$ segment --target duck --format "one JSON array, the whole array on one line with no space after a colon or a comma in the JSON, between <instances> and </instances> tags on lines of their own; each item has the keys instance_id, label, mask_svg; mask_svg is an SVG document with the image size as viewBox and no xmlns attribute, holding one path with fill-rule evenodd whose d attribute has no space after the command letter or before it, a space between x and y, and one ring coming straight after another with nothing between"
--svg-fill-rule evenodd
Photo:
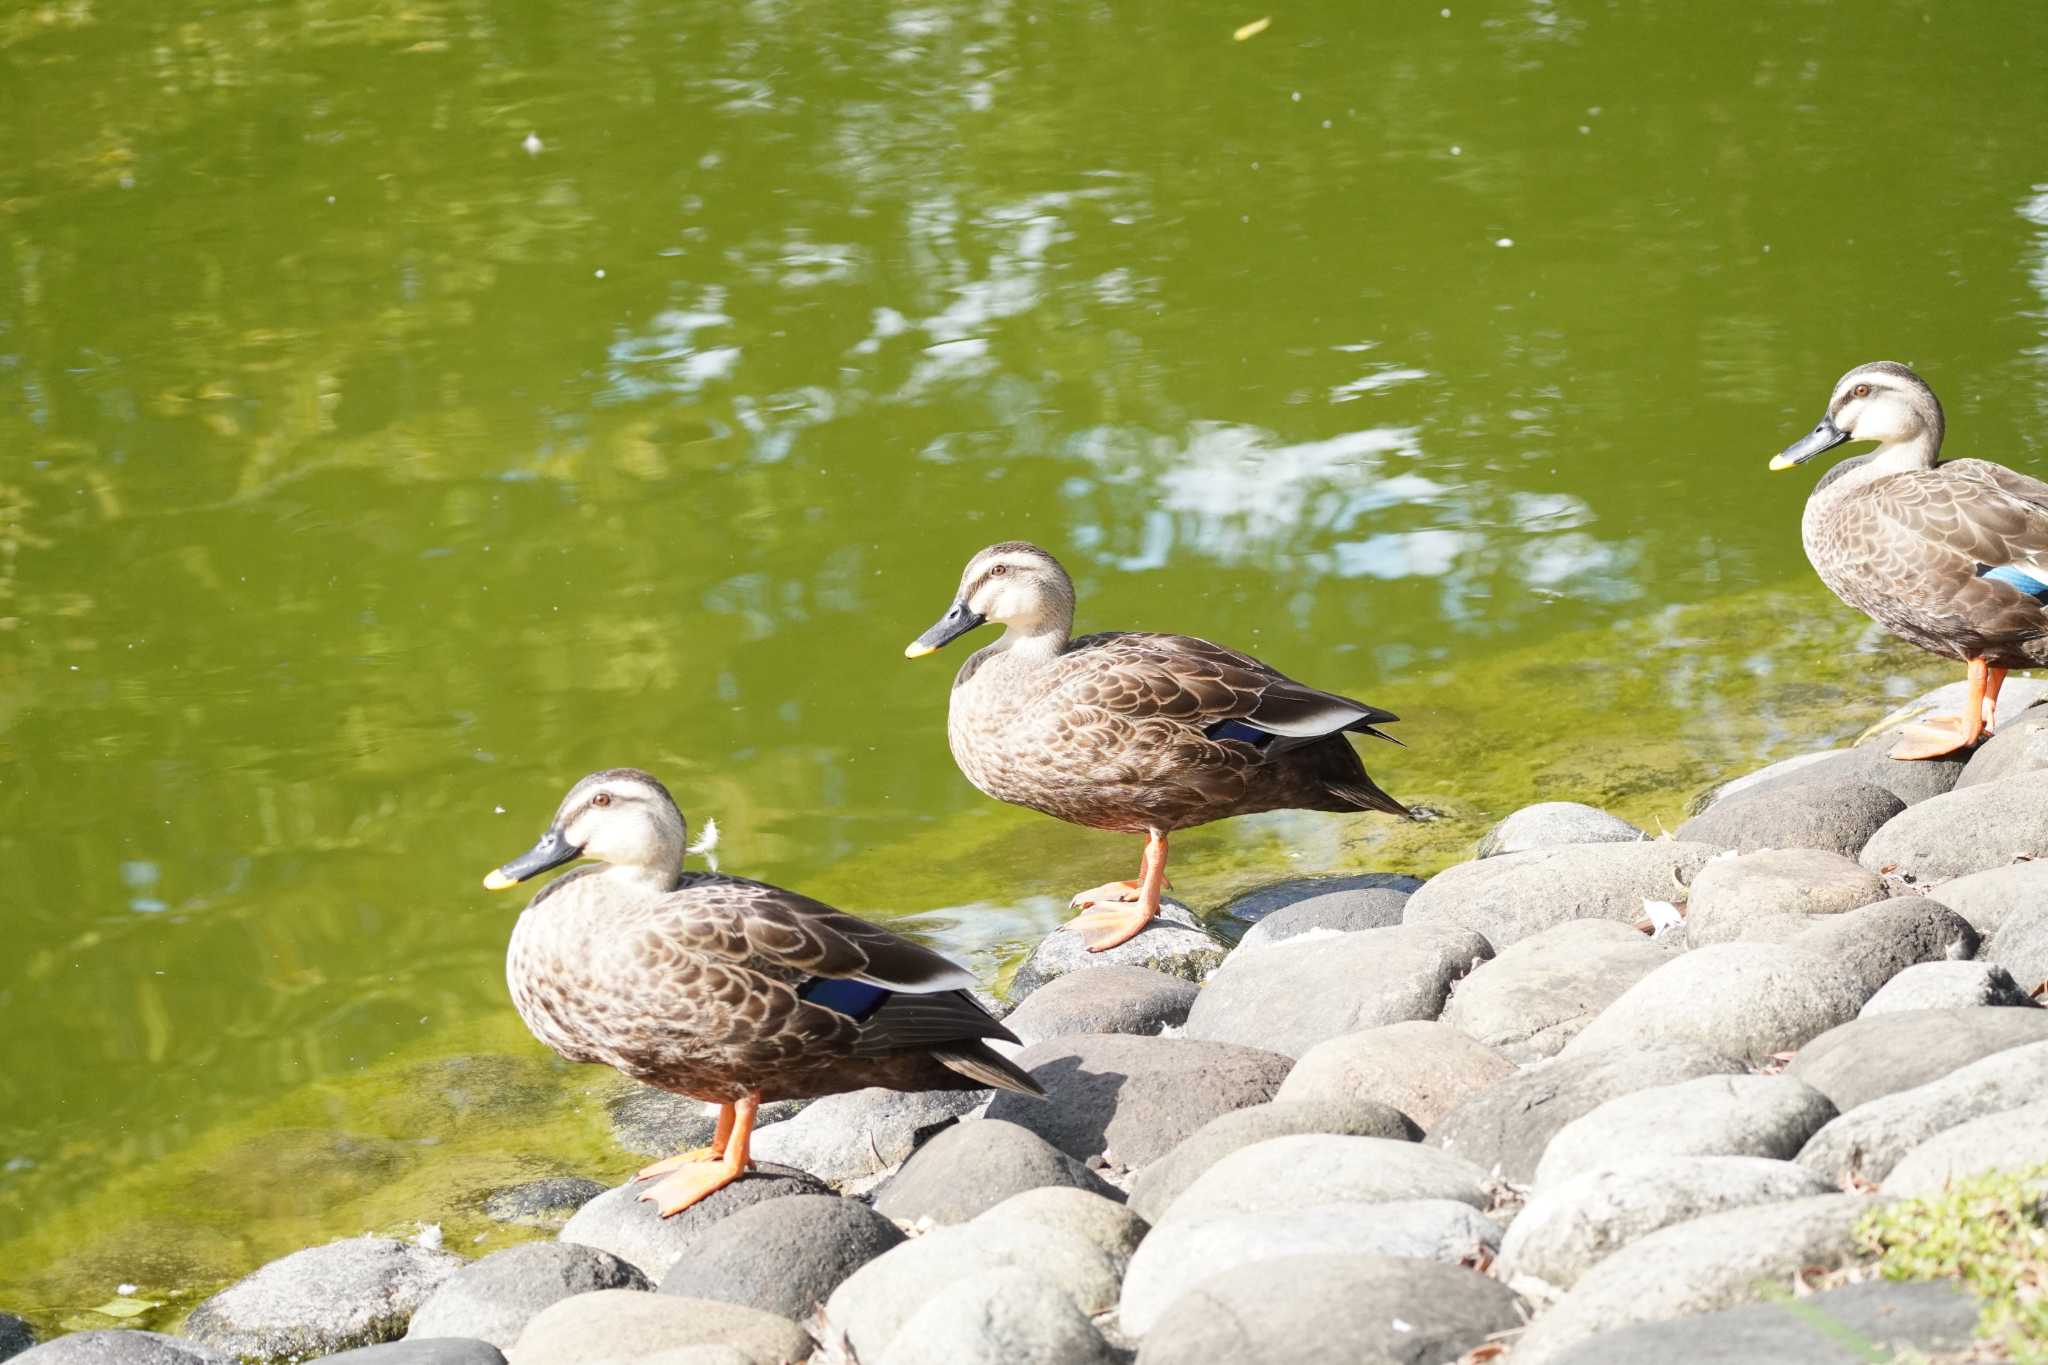
<instances>
[{"instance_id":1,"label":"duck","mask_svg":"<svg viewBox=\"0 0 2048 1365\"><path fill-rule=\"evenodd\" d=\"M1006 627L1002 636L966 658L953 681L948 710L948 745L963 775L984 794L1091 829L1141 835L1145 840L1139 877L1081 891L1069 904L1081 913L1063 927L1080 933L1089 952L1104 952L1134 938L1157 916L1165 887L1169 835L1220 819L1283 808L1341 812L1371 810L1411 819L1414 813L1375 784L1346 735L1355 733L1399 744L1377 727L1399 719L1388 710L1300 683L1248 654L1204 639L1174 634L1115 631L1072 637L1076 594L1070 576L1051 552L1014 539L989 546L970 557L948 609L904 650L907 658L923 657L990 621Z\"/></svg>"},{"instance_id":2,"label":"duck","mask_svg":"<svg viewBox=\"0 0 2048 1365\"><path fill-rule=\"evenodd\" d=\"M1967 694L1960 715L1931 718L1907 727L1890 756L1898 760L1925 760L1962 753L1981 741L1995 721L1998 694L2009 670L2048 666L2048 483L1983 459L1939 459L1945 432L1945 414L1930 385L1903 363L1880 361L1857 366L1836 382L1821 422L1771 460L1772 471L1789 469L1848 442L1875 441L1875 450L1839 462L1819 480L1806 503L1801 525L1804 548L1821 579L1840 599L1919 648L1966 664Z\"/></svg>"},{"instance_id":3,"label":"duck","mask_svg":"<svg viewBox=\"0 0 2048 1365\"><path fill-rule=\"evenodd\" d=\"M645 1084L719 1106L712 1142L640 1169L636 1181L659 1180L639 1196L668 1218L740 1178L749 1167L749 1144L761 1103L879 1086L904 1091L999 1089L1043 1096L1043 1087L988 1043L1018 1041L969 994L977 978L946 957L874 924L769 883L684 869L687 821L665 785L643 769L613 768L588 774L572 786L534 846L486 875L485 889L503 890L581 858L589 862L545 884L524 908L509 938L506 979L515 1008L536 1039L570 1061L606 1065Z\"/></svg>"}]
</instances>

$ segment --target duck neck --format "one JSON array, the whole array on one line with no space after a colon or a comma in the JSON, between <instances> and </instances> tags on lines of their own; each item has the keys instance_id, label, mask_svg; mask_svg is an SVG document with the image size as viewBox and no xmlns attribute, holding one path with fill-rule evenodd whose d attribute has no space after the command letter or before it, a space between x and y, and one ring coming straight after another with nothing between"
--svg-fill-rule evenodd
<instances>
[{"instance_id":1,"label":"duck neck","mask_svg":"<svg viewBox=\"0 0 2048 1365\"><path fill-rule=\"evenodd\" d=\"M681 853L678 849L674 858L645 863L626 864L616 863L606 865L597 875L603 877L613 887L639 894L665 894L676 889L681 880L682 868Z\"/></svg>"},{"instance_id":2,"label":"duck neck","mask_svg":"<svg viewBox=\"0 0 2048 1365\"><path fill-rule=\"evenodd\" d=\"M1049 662L1064 652L1069 642L1070 623L1064 620L1049 620L1032 623L1011 623L1003 636L992 648L1000 653L1014 666L1033 667Z\"/></svg>"},{"instance_id":3,"label":"duck neck","mask_svg":"<svg viewBox=\"0 0 2048 1365\"><path fill-rule=\"evenodd\" d=\"M1874 452L1867 468L1879 475L1895 474L1935 468L1938 461L1939 439L1931 432L1924 430L1909 438L1881 445Z\"/></svg>"}]
</instances>

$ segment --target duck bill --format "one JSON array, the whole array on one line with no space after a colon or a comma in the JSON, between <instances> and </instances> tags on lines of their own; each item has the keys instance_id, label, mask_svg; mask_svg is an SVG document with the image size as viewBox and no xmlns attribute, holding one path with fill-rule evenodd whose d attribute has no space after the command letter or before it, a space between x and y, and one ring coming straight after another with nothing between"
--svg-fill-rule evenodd
<instances>
[{"instance_id":1,"label":"duck bill","mask_svg":"<svg viewBox=\"0 0 2048 1365\"><path fill-rule=\"evenodd\" d=\"M942 617L907 647L904 652L906 658L918 658L936 651L960 636L984 624L986 618L969 608L964 600L956 598Z\"/></svg>"},{"instance_id":2,"label":"duck bill","mask_svg":"<svg viewBox=\"0 0 2048 1365\"><path fill-rule=\"evenodd\" d=\"M1772 459L1769 468L1773 471L1783 471L1794 467L1849 440L1849 436L1838 429L1829 417L1824 417L1811 432L1785 449Z\"/></svg>"},{"instance_id":3,"label":"duck bill","mask_svg":"<svg viewBox=\"0 0 2048 1365\"><path fill-rule=\"evenodd\" d=\"M580 857L583 851L568 841L558 829L550 828L530 850L489 873L482 882L485 888L491 890L505 889Z\"/></svg>"}]
</instances>

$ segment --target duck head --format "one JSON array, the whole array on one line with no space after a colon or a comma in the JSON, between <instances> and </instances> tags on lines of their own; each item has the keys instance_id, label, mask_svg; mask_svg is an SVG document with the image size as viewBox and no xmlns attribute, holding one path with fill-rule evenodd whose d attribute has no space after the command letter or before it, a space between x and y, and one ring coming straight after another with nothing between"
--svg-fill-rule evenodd
<instances>
[{"instance_id":1,"label":"duck head","mask_svg":"<svg viewBox=\"0 0 2048 1365\"><path fill-rule=\"evenodd\" d=\"M483 883L488 890L504 889L579 858L598 860L665 887L673 887L679 877L687 839L685 819L667 789L650 774L634 768L616 768L590 774L575 784L560 804L548 828L530 850L489 873Z\"/></svg>"},{"instance_id":2,"label":"duck head","mask_svg":"<svg viewBox=\"0 0 2048 1365\"><path fill-rule=\"evenodd\" d=\"M1881 361L1862 365L1845 374L1835 386L1825 414L1812 431L1777 455L1769 465L1773 471L1791 468L1849 441L1875 441L1880 445L1875 459L1889 465L1932 467L1946 428L1943 411L1931 388L1912 370L1896 362Z\"/></svg>"},{"instance_id":3,"label":"duck head","mask_svg":"<svg viewBox=\"0 0 2048 1365\"><path fill-rule=\"evenodd\" d=\"M1041 548L1023 541L1009 541L987 547L971 558L963 572L955 598L940 619L904 649L906 657L915 658L931 653L988 621L1003 624L1024 638L1055 637L1063 644L1072 622L1075 595L1071 580L1056 558Z\"/></svg>"}]
</instances>

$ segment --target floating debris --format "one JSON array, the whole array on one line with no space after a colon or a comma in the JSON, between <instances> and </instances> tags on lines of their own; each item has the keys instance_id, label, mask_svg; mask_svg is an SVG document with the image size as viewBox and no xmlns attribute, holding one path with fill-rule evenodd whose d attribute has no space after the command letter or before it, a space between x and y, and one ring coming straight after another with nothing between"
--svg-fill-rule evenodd
<instances>
[{"instance_id":1,"label":"floating debris","mask_svg":"<svg viewBox=\"0 0 2048 1365\"><path fill-rule=\"evenodd\" d=\"M535 132L530 131L521 144L524 150L531 156L538 156L544 149L544 144Z\"/></svg>"},{"instance_id":2,"label":"floating debris","mask_svg":"<svg viewBox=\"0 0 2048 1365\"><path fill-rule=\"evenodd\" d=\"M1262 33L1267 30L1271 23L1271 16L1266 16L1243 25L1234 31L1233 37L1234 41L1243 42Z\"/></svg>"}]
</instances>

